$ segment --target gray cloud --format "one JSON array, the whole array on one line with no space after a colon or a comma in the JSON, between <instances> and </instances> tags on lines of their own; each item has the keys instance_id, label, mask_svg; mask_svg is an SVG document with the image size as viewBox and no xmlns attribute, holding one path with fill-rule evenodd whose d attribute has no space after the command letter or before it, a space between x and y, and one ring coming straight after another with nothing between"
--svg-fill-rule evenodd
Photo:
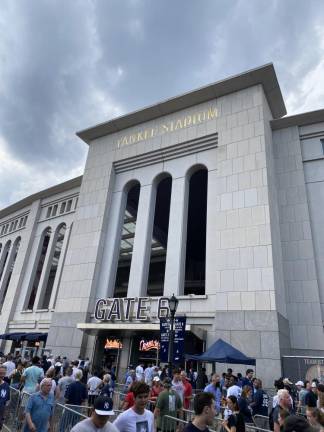
<instances>
[{"instance_id":1,"label":"gray cloud","mask_svg":"<svg viewBox=\"0 0 324 432\"><path fill-rule=\"evenodd\" d=\"M41 2L2 0L0 15L0 97L0 206L5 206L33 192L82 173L87 147L74 135L76 131L124 113L260 65L272 61L275 65L284 96L292 111L319 108L324 91L323 72L324 34L321 30L324 13L324 3L320 1L287 0L283 1L247 0L186 0L155 2L147 0L111 1L99 0L45 0ZM317 82L316 93L313 88L313 79Z\"/></svg>"}]
</instances>

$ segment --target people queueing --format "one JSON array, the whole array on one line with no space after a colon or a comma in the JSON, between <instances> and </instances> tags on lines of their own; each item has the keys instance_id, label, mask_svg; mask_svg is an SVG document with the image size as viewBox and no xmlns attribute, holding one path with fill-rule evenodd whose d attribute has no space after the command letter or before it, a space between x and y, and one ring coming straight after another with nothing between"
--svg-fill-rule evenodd
<instances>
[{"instance_id":1,"label":"people queueing","mask_svg":"<svg viewBox=\"0 0 324 432\"><path fill-rule=\"evenodd\" d=\"M101 370L93 370L86 382L83 373L89 362L80 358L74 362L63 357L34 357L30 360L10 356L0 359L0 426L8 401L6 388L8 380L14 390L22 390L26 395L21 406L26 411L24 427L25 431L34 431L37 423L46 429L49 425L53 409L52 401L62 404L75 405L76 411L82 404L94 408L89 419L74 426L75 422L81 420L78 416L69 424L74 432L92 431L99 429L111 432L135 432L135 428L141 431L149 432L153 431L153 417L159 430L166 429L168 415L175 419L185 419L193 404L195 412L195 419L186 426L186 432L196 432L203 425L207 428L211 425L210 418L218 417L218 423L223 419L223 431L240 432L259 416L267 419L275 432L294 424L299 427L303 424L296 422L293 415L296 412L303 415L309 431L324 428L324 384L316 380L309 382L297 381L295 386L289 378L281 378L275 381L277 392L272 401L273 411L269 406L269 396L262 386L262 381L255 376L253 369L247 369L243 378L230 368L221 376L213 373L209 384L205 369L198 373L191 368L187 371L177 368L173 372L171 381L168 369L156 365L139 363L135 370L131 365L125 376L125 381L114 390L112 374L116 382L115 368L110 365ZM207 384L202 390L192 387L207 380ZM120 415L114 411L112 404L113 397L116 405L115 409L125 411ZM113 425L108 418L113 415L118 416ZM128 390L123 400L122 395L123 385ZM210 400L214 404L211 410ZM41 414L39 419L38 409Z\"/></svg>"}]
</instances>

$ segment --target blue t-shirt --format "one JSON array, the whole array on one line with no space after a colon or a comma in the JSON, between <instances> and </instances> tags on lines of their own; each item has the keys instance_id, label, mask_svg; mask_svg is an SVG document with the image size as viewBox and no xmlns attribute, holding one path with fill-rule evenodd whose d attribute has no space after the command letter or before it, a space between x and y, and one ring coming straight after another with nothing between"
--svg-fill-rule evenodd
<instances>
[{"instance_id":1,"label":"blue t-shirt","mask_svg":"<svg viewBox=\"0 0 324 432\"><path fill-rule=\"evenodd\" d=\"M25 377L24 390L28 393L32 393L36 391L37 386L44 377L44 373L43 369L37 366L33 365L33 366L28 367L24 372L22 376Z\"/></svg>"},{"instance_id":2,"label":"blue t-shirt","mask_svg":"<svg viewBox=\"0 0 324 432\"><path fill-rule=\"evenodd\" d=\"M83 401L87 400L87 390L85 386L79 381L75 381L68 386L65 393L65 399L67 399L67 404L76 405L81 405Z\"/></svg>"},{"instance_id":3,"label":"blue t-shirt","mask_svg":"<svg viewBox=\"0 0 324 432\"><path fill-rule=\"evenodd\" d=\"M9 399L10 401L10 388L7 382L3 382L0 386L0 407L5 406L6 403Z\"/></svg>"},{"instance_id":4,"label":"blue t-shirt","mask_svg":"<svg viewBox=\"0 0 324 432\"><path fill-rule=\"evenodd\" d=\"M215 387L215 385L214 384L210 384L205 387L204 392L209 392L213 394L214 395L215 403L215 407L217 412L221 411L220 410L222 394L220 388L221 387Z\"/></svg>"},{"instance_id":5,"label":"blue t-shirt","mask_svg":"<svg viewBox=\"0 0 324 432\"><path fill-rule=\"evenodd\" d=\"M52 415L54 403L54 395L49 394L46 398L42 396L40 392L30 395L26 408L26 413L29 413L34 424L36 428L37 432L48 432L48 421ZM29 432L30 430L26 421L24 432Z\"/></svg>"}]
</instances>

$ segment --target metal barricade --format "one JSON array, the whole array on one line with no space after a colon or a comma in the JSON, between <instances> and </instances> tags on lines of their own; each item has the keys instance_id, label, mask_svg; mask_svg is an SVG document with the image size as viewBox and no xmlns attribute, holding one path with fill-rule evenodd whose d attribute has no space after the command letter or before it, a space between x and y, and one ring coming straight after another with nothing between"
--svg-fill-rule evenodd
<instances>
[{"instance_id":1,"label":"metal barricade","mask_svg":"<svg viewBox=\"0 0 324 432\"><path fill-rule=\"evenodd\" d=\"M254 425L246 424L245 425L245 431L248 432L271 432L268 428L266 429ZM222 424L224 420L219 418L215 418L214 421L215 421L214 426L214 430L216 431L220 431L222 428Z\"/></svg>"},{"instance_id":2,"label":"metal barricade","mask_svg":"<svg viewBox=\"0 0 324 432\"><path fill-rule=\"evenodd\" d=\"M8 405L5 410L4 417L4 426L9 429L13 429L16 428L17 422L17 415L20 403L20 391L14 388L10 387L10 401Z\"/></svg>"},{"instance_id":3,"label":"metal barricade","mask_svg":"<svg viewBox=\"0 0 324 432\"><path fill-rule=\"evenodd\" d=\"M253 418L254 422L257 427L259 427L263 429L270 429L269 422L269 418L268 416L256 415Z\"/></svg>"},{"instance_id":4,"label":"metal barricade","mask_svg":"<svg viewBox=\"0 0 324 432\"><path fill-rule=\"evenodd\" d=\"M72 429L74 425L83 420L89 417L78 410L70 408L66 405L63 405L57 402L54 406L53 418L52 420L53 428L53 432L68 432ZM79 407L82 408L84 407ZM90 407L85 407L88 408Z\"/></svg>"},{"instance_id":5,"label":"metal barricade","mask_svg":"<svg viewBox=\"0 0 324 432\"><path fill-rule=\"evenodd\" d=\"M114 391L113 396L113 405L117 410L121 409L121 407L125 397L125 393L123 393L119 391Z\"/></svg>"},{"instance_id":6,"label":"metal barricade","mask_svg":"<svg viewBox=\"0 0 324 432\"><path fill-rule=\"evenodd\" d=\"M174 417L166 415L162 418L161 432L181 432L188 423L186 420L184 420Z\"/></svg>"}]
</instances>

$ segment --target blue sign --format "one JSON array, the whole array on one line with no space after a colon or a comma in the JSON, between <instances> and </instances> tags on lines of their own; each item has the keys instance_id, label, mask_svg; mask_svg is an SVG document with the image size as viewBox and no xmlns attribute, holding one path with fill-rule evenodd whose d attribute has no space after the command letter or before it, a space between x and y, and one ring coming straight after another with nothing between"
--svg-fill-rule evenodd
<instances>
[{"instance_id":1,"label":"blue sign","mask_svg":"<svg viewBox=\"0 0 324 432\"><path fill-rule=\"evenodd\" d=\"M173 352L173 356L172 363L179 363L183 360L184 347L185 331L186 321L186 317L180 317L176 316L174 320L174 337ZM160 361L165 363L168 362L169 341L169 337L170 327L171 322L170 318L160 318Z\"/></svg>"}]
</instances>

